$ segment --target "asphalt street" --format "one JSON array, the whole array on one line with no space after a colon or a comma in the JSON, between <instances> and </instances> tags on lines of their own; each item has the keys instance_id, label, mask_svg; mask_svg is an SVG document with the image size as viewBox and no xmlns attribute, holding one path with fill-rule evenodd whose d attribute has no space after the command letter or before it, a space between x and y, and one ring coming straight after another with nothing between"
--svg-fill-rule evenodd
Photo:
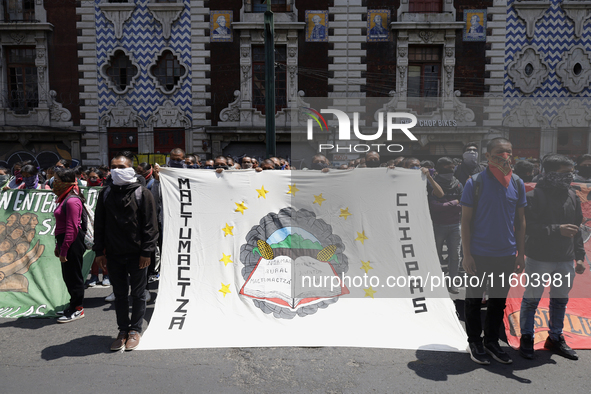
<instances>
[{"instance_id":1,"label":"asphalt street","mask_svg":"<svg viewBox=\"0 0 591 394\"><path fill-rule=\"evenodd\" d=\"M515 361L507 366L494 362L489 366L479 366L471 361L468 354L424 351L352 348L239 348L117 352L108 351L116 335L115 312L112 304L103 301L112 289L105 287L87 289L85 304L86 318L62 326L53 319L0 319L0 352L2 363L0 370L0 393L162 393L436 393L480 392L484 393L537 392L556 392L589 393L591 385L591 351L579 351L580 360L571 361L545 351L538 352L535 361L524 360L513 349L506 349ZM150 320L154 305L153 301L148 306L146 320Z\"/></svg>"}]
</instances>

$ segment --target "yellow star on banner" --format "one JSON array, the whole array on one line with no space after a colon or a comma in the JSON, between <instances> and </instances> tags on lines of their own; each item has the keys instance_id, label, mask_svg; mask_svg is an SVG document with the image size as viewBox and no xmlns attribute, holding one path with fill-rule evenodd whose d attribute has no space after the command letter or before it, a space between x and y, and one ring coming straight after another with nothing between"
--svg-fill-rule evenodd
<instances>
[{"instance_id":1,"label":"yellow star on banner","mask_svg":"<svg viewBox=\"0 0 591 394\"><path fill-rule=\"evenodd\" d=\"M288 190L287 194L291 194L295 195L298 190L299 192L299 189L297 189L296 184L292 184L294 185L288 185L289 189L289 192Z\"/></svg>"},{"instance_id":2,"label":"yellow star on banner","mask_svg":"<svg viewBox=\"0 0 591 394\"><path fill-rule=\"evenodd\" d=\"M231 255L226 255L223 253L222 252L223 256L222 259L219 260L219 261L224 263L224 264L226 267L228 263L232 263L234 262L230 259Z\"/></svg>"},{"instance_id":3,"label":"yellow star on banner","mask_svg":"<svg viewBox=\"0 0 591 394\"><path fill-rule=\"evenodd\" d=\"M353 215L349 212L349 208L348 207L345 209L340 209L341 213L339 216L340 217L344 217L345 220L347 220L348 216L349 216Z\"/></svg>"},{"instance_id":4,"label":"yellow star on banner","mask_svg":"<svg viewBox=\"0 0 591 394\"><path fill-rule=\"evenodd\" d=\"M362 231L362 233L357 232L358 235L356 239L355 240L359 241L363 244L365 243L363 242L369 238L364 234L364 231Z\"/></svg>"},{"instance_id":5,"label":"yellow star on banner","mask_svg":"<svg viewBox=\"0 0 591 394\"><path fill-rule=\"evenodd\" d=\"M322 198L322 192L319 196L314 195L315 199L313 203L318 203L320 207L321 206L323 201L326 201L326 199Z\"/></svg>"},{"instance_id":6,"label":"yellow star on banner","mask_svg":"<svg viewBox=\"0 0 591 394\"><path fill-rule=\"evenodd\" d=\"M244 203L245 202L240 202L242 203L234 203L238 206L237 207L235 211L236 212L241 212L239 213L244 214L244 212L247 208L248 209Z\"/></svg>"},{"instance_id":7,"label":"yellow star on banner","mask_svg":"<svg viewBox=\"0 0 591 394\"><path fill-rule=\"evenodd\" d=\"M372 269L374 268L370 266L370 261L364 262L365 261L360 261L362 262L362 266L363 267L359 268L365 270L366 274L367 274L370 269Z\"/></svg>"},{"instance_id":8,"label":"yellow star on banner","mask_svg":"<svg viewBox=\"0 0 591 394\"><path fill-rule=\"evenodd\" d=\"M376 292L371 286L367 289L364 289L365 293L365 297L371 297L373 299Z\"/></svg>"},{"instance_id":9,"label":"yellow star on banner","mask_svg":"<svg viewBox=\"0 0 591 394\"><path fill-rule=\"evenodd\" d=\"M265 190L264 185L260 188L262 189L256 189L257 193L258 191L258 197L256 198L264 197L262 198L266 199L266 193L269 193L269 191Z\"/></svg>"},{"instance_id":10,"label":"yellow star on banner","mask_svg":"<svg viewBox=\"0 0 591 394\"><path fill-rule=\"evenodd\" d=\"M222 293L223 293L224 297L229 293L231 293L230 289L229 288L230 284L224 285L222 282L221 284L222 288L218 291Z\"/></svg>"},{"instance_id":11,"label":"yellow star on banner","mask_svg":"<svg viewBox=\"0 0 591 394\"><path fill-rule=\"evenodd\" d=\"M235 226L229 226L226 222L226 226L223 228L221 229L223 230L225 234L224 233L225 238L227 235L233 235L232 231L234 227Z\"/></svg>"}]
</instances>

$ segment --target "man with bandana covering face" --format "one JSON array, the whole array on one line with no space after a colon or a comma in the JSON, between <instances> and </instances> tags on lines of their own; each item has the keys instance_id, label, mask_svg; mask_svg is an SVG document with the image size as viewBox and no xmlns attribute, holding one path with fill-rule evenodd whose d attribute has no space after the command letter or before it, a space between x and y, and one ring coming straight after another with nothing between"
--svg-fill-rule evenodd
<instances>
[{"instance_id":1,"label":"man with bandana covering face","mask_svg":"<svg viewBox=\"0 0 591 394\"><path fill-rule=\"evenodd\" d=\"M98 196L95 214L95 242L92 250L96 253L96 263L102 267L107 266L115 298L115 306L119 335L110 347L114 351L123 349L134 350L139 343L143 320L146 309L146 300L147 270L158 239L158 231L156 206L151 192L139 183L133 167L133 156L119 153L111 160L111 172L112 184L104 188ZM132 310L131 319L129 315L129 290L131 286Z\"/></svg>"},{"instance_id":2,"label":"man with bandana covering face","mask_svg":"<svg viewBox=\"0 0 591 394\"><path fill-rule=\"evenodd\" d=\"M470 142L464 146L464 150L462 163L455 169L454 177L460 181L464 186L468 179L473 175L483 171L486 167L478 163L478 146L476 142Z\"/></svg>"},{"instance_id":3,"label":"man with bandana covering face","mask_svg":"<svg viewBox=\"0 0 591 394\"><path fill-rule=\"evenodd\" d=\"M175 148L171 151L170 156L170 158L168 164L169 167L176 168L187 168L187 166L185 160L185 151L179 148Z\"/></svg>"},{"instance_id":4,"label":"man with bandana covering face","mask_svg":"<svg viewBox=\"0 0 591 394\"><path fill-rule=\"evenodd\" d=\"M463 267L471 277L466 285L465 320L471 359L476 363L486 365L491 363L487 353L498 362L508 364L513 361L501 348L498 342L500 328L503 323L509 276L512 272L521 273L524 267L525 231L525 218L524 209L527 204L524 184L521 179L513 179L511 165L512 143L505 138L494 138L487 145L488 168L477 175L478 183L471 176L466 183L461 200L462 210L461 231L463 251ZM481 316L481 301L484 290L487 286L486 280L480 280L491 275L496 279L490 283L483 342ZM473 281L471 276L478 276L479 280ZM474 197L479 189L478 200Z\"/></svg>"},{"instance_id":5,"label":"man with bandana covering face","mask_svg":"<svg viewBox=\"0 0 591 394\"><path fill-rule=\"evenodd\" d=\"M582 235L579 227L583 220L580 198L569 186L573 180L574 163L564 155L556 154L548 157L543 161L544 174L536 185L535 189L527 193L528 205L526 211L527 227L526 231L528 236L525 244L526 264L525 273L530 278L549 274L553 279L550 283L549 334L544 347L564 357L574 360L578 359L576 352L567 345L562 332L570 288L576 272L581 275L585 270L583 262L585 255ZM537 306L544 291L544 286L536 286L530 281L522 300L520 317L521 335L519 352L524 358L534 359L534 321ZM553 280L559 276L561 280Z\"/></svg>"}]
</instances>

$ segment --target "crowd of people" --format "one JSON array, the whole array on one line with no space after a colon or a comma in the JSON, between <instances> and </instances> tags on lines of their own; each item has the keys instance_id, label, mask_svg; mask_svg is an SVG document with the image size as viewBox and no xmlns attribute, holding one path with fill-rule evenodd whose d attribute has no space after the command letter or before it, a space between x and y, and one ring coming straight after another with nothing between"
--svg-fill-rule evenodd
<instances>
[{"instance_id":1,"label":"crowd of people","mask_svg":"<svg viewBox=\"0 0 591 394\"><path fill-rule=\"evenodd\" d=\"M538 160L512 162L512 143L505 138L495 138L486 145L486 161L479 160L477 143L466 143L462 158L441 157L435 162L402 156L383 162L378 152L368 152L362 157L334 167L324 154L313 155L308 168L301 165L301 170L331 171L382 167L420 170L427 179L427 191L436 247L441 264L449 278L448 292L459 294L456 278L462 269L470 276L504 276L506 280L493 283L482 281L476 286L466 284L465 319L471 359L480 364L490 364L490 357L501 363L512 363L511 357L499 346L499 330L502 325L510 275L523 272L530 276L543 273L566 275L584 272L585 253L580 227L583 221L581 201L571 187L572 182L591 183L591 155L583 155L574 162L561 154L552 154ZM71 297L69 306L58 319L59 324L84 318L83 304L85 283L81 273L89 216L80 187L103 187L98 199L94 217L93 250L97 255L85 286L97 285L102 270L102 285L112 285L113 292L106 301L114 301L119 333L110 350L135 349L139 344L146 304L150 297L146 286L159 278L158 251L162 244L162 199L158 164L140 163L134 167L134 156L129 151L115 154L109 166L70 168L66 159L43 171L30 162L16 163L10 171L0 167L0 189L51 189L58 197L56 211L56 255L62 263L63 278ZM201 161L198 155L187 155L180 147L171 151L168 166L174 168L226 170L254 169L258 171L295 169L287 159L277 157L260 160L245 155L238 160L227 156ZM560 285L551 284L549 336L543 346L567 358L578 359L576 352L566 344L562 332L571 281L561 281ZM526 288L521 307L521 335L519 353L528 360L534 357L534 316L544 288L530 283ZM484 337L480 313L483 302L487 305ZM534 189L526 194L525 182L536 182ZM132 310L129 315L129 294Z\"/></svg>"}]
</instances>

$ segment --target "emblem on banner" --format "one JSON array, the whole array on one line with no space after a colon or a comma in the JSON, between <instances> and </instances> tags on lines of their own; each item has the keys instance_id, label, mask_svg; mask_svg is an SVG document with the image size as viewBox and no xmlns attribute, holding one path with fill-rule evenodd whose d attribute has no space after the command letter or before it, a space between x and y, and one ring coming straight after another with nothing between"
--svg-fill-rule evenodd
<instances>
[{"instance_id":1,"label":"emblem on banner","mask_svg":"<svg viewBox=\"0 0 591 394\"><path fill-rule=\"evenodd\" d=\"M246 243L241 248L240 259L244 266L242 272L245 282L240 291L241 295L252 299L255 305L267 314L273 313L276 318L292 319L297 315L301 317L316 313L319 308L325 308L337 301L339 297L349 293L348 289L341 284L334 286L333 277L340 278L348 269L348 261L344 253L344 246L340 237L332 233L332 227L322 220L317 218L313 212L304 209L284 208L278 213L270 213L263 217L258 225L253 227L246 237Z\"/></svg>"}]
</instances>

